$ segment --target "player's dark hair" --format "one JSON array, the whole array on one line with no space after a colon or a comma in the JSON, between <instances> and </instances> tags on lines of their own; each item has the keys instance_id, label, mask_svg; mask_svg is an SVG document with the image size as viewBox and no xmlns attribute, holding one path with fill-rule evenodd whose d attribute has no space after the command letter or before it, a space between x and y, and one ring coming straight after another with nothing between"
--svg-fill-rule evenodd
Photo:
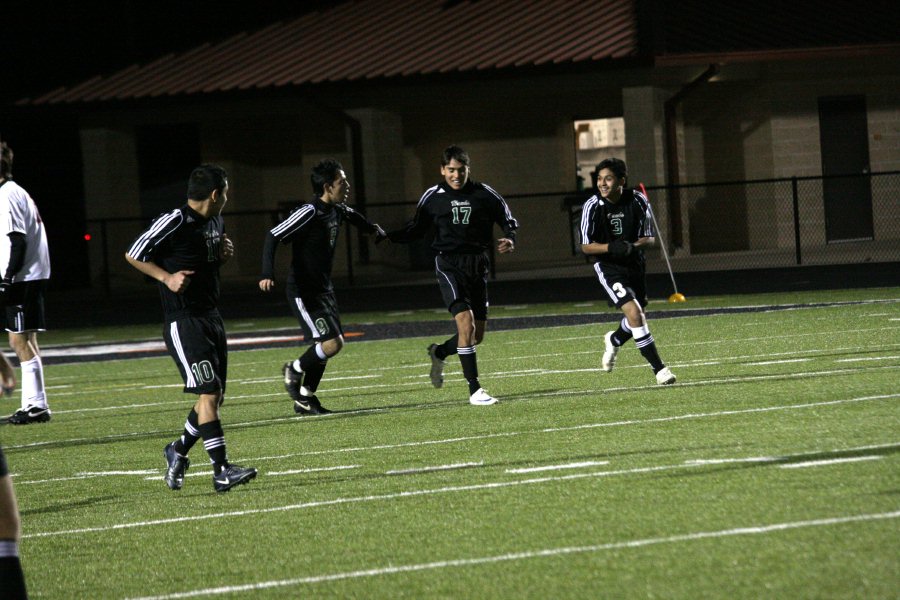
<instances>
[{"instance_id":1,"label":"player's dark hair","mask_svg":"<svg viewBox=\"0 0 900 600\"><path fill-rule=\"evenodd\" d=\"M622 179L627 179L627 170L626 163L620 159L611 157L603 160L597 166L594 172L594 181L596 182L599 176L600 171L604 169L608 169L614 173L617 178Z\"/></svg>"},{"instance_id":2,"label":"player's dark hair","mask_svg":"<svg viewBox=\"0 0 900 600\"><path fill-rule=\"evenodd\" d=\"M12 179L13 150L3 141L0 145L0 176L1 176L7 179Z\"/></svg>"},{"instance_id":3,"label":"player's dark hair","mask_svg":"<svg viewBox=\"0 0 900 600\"><path fill-rule=\"evenodd\" d=\"M463 165L468 166L470 159L468 153L459 146L455 145L450 145L442 152L441 167L446 166L454 159Z\"/></svg>"},{"instance_id":4,"label":"player's dark hair","mask_svg":"<svg viewBox=\"0 0 900 600\"><path fill-rule=\"evenodd\" d=\"M327 158L322 160L313 167L310 179L315 196L321 196L324 192L325 185L333 183L338 176L338 172L343 170L341 163L336 160L331 158Z\"/></svg>"},{"instance_id":5,"label":"player's dark hair","mask_svg":"<svg viewBox=\"0 0 900 600\"><path fill-rule=\"evenodd\" d=\"M204 164L195 168L191 173L188 184L188 199L195 200L204 200L210 197L213 191L217 190L220 192L228 185L228 178L225 169L217 165L211 164Z\"/></svg>"}]
</instances>

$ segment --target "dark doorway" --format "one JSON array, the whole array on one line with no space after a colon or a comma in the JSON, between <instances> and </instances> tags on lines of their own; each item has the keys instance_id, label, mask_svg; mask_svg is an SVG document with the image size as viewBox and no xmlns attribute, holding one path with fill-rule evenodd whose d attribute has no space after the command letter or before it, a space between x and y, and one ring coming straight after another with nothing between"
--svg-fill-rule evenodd
<instances>
[{"instance_id":1,"label":"dark doorway","mask_svg":"<svg viewBox=\"0 0 900 600\"><path fill-rule=\"evenodd\" d=\"M854 96L824 97L819 99L819 118L822 161L826 240L832 242L871 239L874 237L866 107L865 96Z\"/></svg>"},{"instance_id":2,"label":"dark doorway","mask_svg":"<svg viewBox=\"0 0 900 600\"><path fill-rule=\"evenodd\" d=\"M196 124L165 124L139 127L136 138L140 187L140 200L142 216L152 217L180 206L186 201L187 182L192 169L199 164L201 154L199 132Z\"/></svg>"}]
</instances>

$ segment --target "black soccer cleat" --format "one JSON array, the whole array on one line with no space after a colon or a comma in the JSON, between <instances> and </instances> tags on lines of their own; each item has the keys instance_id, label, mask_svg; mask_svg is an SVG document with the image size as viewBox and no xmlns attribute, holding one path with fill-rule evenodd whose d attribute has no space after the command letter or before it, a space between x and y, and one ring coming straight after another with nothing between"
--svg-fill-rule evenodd
<instances>
[{"instance_id":1,"label":"black soccer cleat","mask_svg":"<svg viewBox=\"0 0 900 600\"><path fill-rule=\"evenodd\" d=\"M300 388L302 384L303 376L302 372L299 373L293 369L291 362L289 362L284 364L282 371L284 379L284 386L290 397L295 402L301 399Z\"/></svg>"},{"instance_id":2,"label":"black soccer cleat","mask_svg":"<svg viewBox=\"0 0 900 600\"><path fill-rule=\"evenodd\" d=\"M51 412L49 408L43 408L32 406L27 409L22 409L18 410L12 415L8 417L7 422L14 425L24 425L34 423L48 422L51 418Z\"/></svg>"},{"instance_id":3,"label":"black soccer cleat","mask_svg":"<svg viewBox=\"0 0 900 600\"><path fill-rule=\"evenodd\" d=\"M246 483L256 477L257 473L257 469L251 467L245 468L234 464L230 464L218 474L213 476L214 489L218 492L227 492L233 487Z\"/></svg>"},{"instance_id":4,"label":"black soccer cleat","mask_svg":"<svg viewBox=\"0 0 900 600\"><path fill-rule=\"evenodd\" d=\"M183 485L185 472L190 466L190 462L189 458L178 454L174 448L175 442L171 442L164 447L164 454L167 464L167 468L164 479L169 488L173 490L180 490Z\"/></svg>"},{"instance_id":5,"label":"black soccer cleat","mask_svg":"<svg viewBox=\"0 0 900 600\"><path fill-rule=\"evenodd\" d=\"M294 412L301 415L319 415L330 414L333 412L323 407L315 394L311 395L303 395L298 399L294 399Z\"/></svg>"}]
</instances>

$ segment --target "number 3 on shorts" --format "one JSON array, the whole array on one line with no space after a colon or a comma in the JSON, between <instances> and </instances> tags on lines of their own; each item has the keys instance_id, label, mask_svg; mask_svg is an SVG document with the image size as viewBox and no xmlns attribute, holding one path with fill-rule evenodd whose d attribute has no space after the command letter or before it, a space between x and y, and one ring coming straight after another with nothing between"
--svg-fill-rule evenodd
<instances>
[{"instance_id":1,"label":"number 3 on shorts","mask_svg":"<svg viewBox=\"0 0 900 600\"><path fill-rule=\"evenodd\" d=\"M618 298L623 298L628 293L626 289L621 283L617 282L612 285L612 288Z\"/></svg>"}]
</instances>

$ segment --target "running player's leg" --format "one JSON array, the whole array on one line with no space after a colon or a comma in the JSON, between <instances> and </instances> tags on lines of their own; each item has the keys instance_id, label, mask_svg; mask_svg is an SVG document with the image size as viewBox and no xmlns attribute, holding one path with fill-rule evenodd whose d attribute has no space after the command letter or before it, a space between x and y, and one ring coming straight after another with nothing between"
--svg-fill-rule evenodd
<instances>
[{"instance_id":1,"label":"running player's leg","mask_svg":"<svg viewBox=\"0 0 900 600\"><path fill-rule=\"evenodd\" d=\"M256 476L256 469L242 467L229 463L224 433L218 408L223 404L227 378L227 345L224 327L220 318L183 318L166 325L164 336L167 347L173 357L185 383L184 392L198 395L192 413L196 414L196 429L213 466L213 480L215 491L226 491L235 486L246 482ZM173 490L181 486L173 487L169 481L171 471L176 470L183 464L181 472L172 474L174 479L183 481L184 472L188 465L185 457L176 456L175 464L169 460L169 449L174 443L165 448L168 467L166 481ZM190 413L185 429L190 431L187 425L192 425ZM178 457L185 459L182 464Z\"/></svg>"},{"instance_id":2,"label":"running player's leg","mask_svg":"<svg viewBox=\"0 0 900 600\"><path fill-rule=\"evenodd\" d=\"M0 352L0 395L9 396L14 392L16 384L16 380L14 367L4 353Z\"/></svg>"},{"instance_id":3,"label":"running player's leg","mask_svg":"<svg viewBox=\"0 0 900 600\"><path fill-rule=\"evenodd\" d=\"M629 312L626 313L636 345L645 359L650 365L656 377L658 383L664 385L674 383L676 378L669 368L664 364L659 355L655 341L650 331L645 314L643 310L648 304L643 269L632 271L630 278L632 285L631 289L635 299L628 306ZM633 322L640 322L639 327L632 326Z\"/></svg>"},{"instance_id":4,"label":"running player's leg","mask_svg":"<svg viewBox=\"0 0 900 600\"><path fill-rule=\"evenodd\" d=\"M332 412L322 406L315 393L326 369L328 360L340 352L344 343L339 313L334 295L329 293L307 299L295 298L292 304L292 308L300 323L304 333L312 337L314 342L298 359L284 365L285 386L294 404L294 411L299 414L325 414Z\"/></svg>"}]
</instances>

